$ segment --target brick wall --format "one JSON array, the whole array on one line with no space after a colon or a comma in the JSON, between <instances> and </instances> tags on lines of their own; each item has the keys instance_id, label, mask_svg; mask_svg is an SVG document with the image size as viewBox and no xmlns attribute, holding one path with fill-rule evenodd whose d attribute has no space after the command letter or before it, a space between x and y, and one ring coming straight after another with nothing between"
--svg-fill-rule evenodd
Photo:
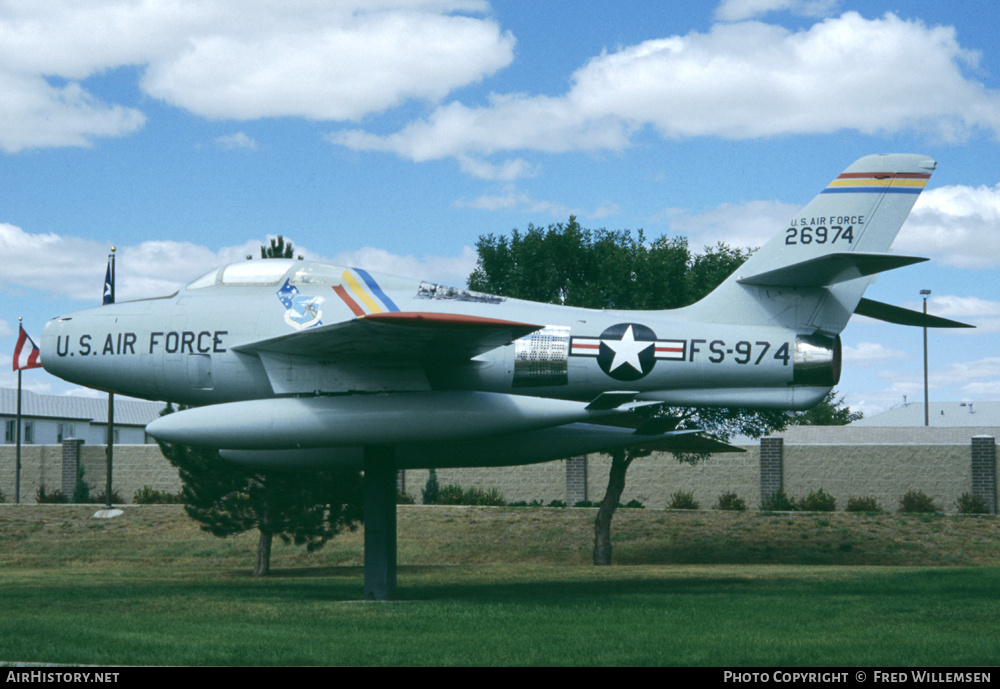
<instances>
[{"instance_id":1,"label":"brick wall","mask_svg":"<svg viewBox=\"0 0 1000 689\"><path fill-rule=\"evenodd\" d=\"M781 451L783 468L774 480L788 494L797 498L821 488L835 497L841 509L850 497L875 496L886 510L896 510L900 496L908 490L922 490L946 511L954 511L957 498L969 490L983 497L996 512L996 468L995 435L974 439L949 430L949 438L930 437L923 444L889 444L876 442L868 428L864 437L852 436L837 428L837 433L804 443L790 432L781 443L762 443L767 452ZM723 492L736 492L751 509L759 506L762 494L761 445L750 445L746 453L718 454L696 465L682 464L668 453L658 453L635 460L629 469L623 503L635 499L650 507L666 507L672 493L681 490L692 492L703 508L711 508ZM438 483L499 490L507 501L575 502L581 494L595 503L603 498L611 462L606 455L590 455L584 460L565 460L518 467L438 469ZM173 493L182 487L176 471L163 457L156 445L119 445L115 449L114 488L127 503L143 485ZM63 488L63 446L55 445L22 447L21 501L33 504L38 487L44 485L48 491ZM94 493L105 487L105 447L84 445L79 449L85 478ZM3 445L0 449L0 489L8 503L14 500L15 447ZM405 490L419 502L427 478L428 470L405 471ZM823 443L819 439L841 441Z\"/></svg>"},{"instance_id":2,"label":"brick wall","mask_svg":"<svg viewBox=\"0 0 1000 689\"><path fill-rule=\"evenodd\" d=\"M767 437L760 440L760 502L774 494L783 490L783 437Z\"/></svg>"},{"instance_id":3,"label":"brick wall","mask_svg":"<svg viewBox=\"0 0 1000 689\"><path fill-rule=\"evenodd\" d=\"M131 501L135 492L145 486L172 493L179 492L182 485L177 472L164 458L157 445L115 445L113 470L114 488L126 503ZM34 504L39 487L44 486L47 491L62 490L71 497L75 484L75 471L69 467L64 478L64 455L68 443L81 442L69 440L62 445L22 446L21 503ZM84 468L84 478L93 494L103 491L106 485L106 465L105 446L83 445L79 449L79 456ZM3 445L0 449L0 489L7 503L14 502L15 486L16 447Z\"/></svg>"},{"instance_id":4,"label":"brick wall","mask_svg":"<svg viewBox=\"0 0 1000 689\"><path fill-rule=\"evenodd\" d=\"M986 504L991 514L997 514L997 480L995 438L990 436L980 435L972 438L972 493L982 499Z\"/></svg>"},{"instance_id":5,"label":"brick wall","mask_svg":"<svg viewBox=\"0 0 1000 689\"><path fill-rule=\"evenodd\" d=\"M763 496L780 488L795 499L820 489L836 497L838 509L843 509L851 497L874 496L886 511L897 510L900 497L909 490L920 490L930 496L946 512L955 512L958 496L973 489L973 440L967 436L964 442L934 443L924 445L888 444L791 444L779 438L765 440L760 446L746 446L748 453L718 454L696 465L682 464L667 452L636 459L629 470L622 502L635 499L650 507L666 507L672 494L680 489L692 493L703 509L712 507L724 492L735 492L752 510L758 507ZM438 470L439 484L455 483L466 487L497 488L508 501L567 501L567 460L525 467L516 467ZM597 502L604 496L611 460L605 455L588 455L586 462L587 499ZM992 468L992 473L981 471L978 491L987 491L992 486L994 506L996 491L996 457L993 445L984 440L979 463ZM406 471L408 492L420 502L420 490L426 481L427 471ZM763 453L770 453L770 458L762 463Z\"/></svg>"}]
</instances>

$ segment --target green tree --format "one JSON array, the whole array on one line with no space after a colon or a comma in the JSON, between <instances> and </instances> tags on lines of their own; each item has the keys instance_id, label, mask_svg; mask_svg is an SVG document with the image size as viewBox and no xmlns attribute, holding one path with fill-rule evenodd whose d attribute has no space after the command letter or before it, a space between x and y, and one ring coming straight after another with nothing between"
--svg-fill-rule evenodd
<instances>
[{"instance_id":1,"label":"green tree","mask_svg":"<svg viewBox=\"0 0 1000 689\"><path fill-rule=\"evenodd\" d=\"M844 397L838 398L835 390L831 390L823 400L815 406L805 411L795 413L789 421L789 425L806 425L827 426L846 425L863 418L863 412L852 412L850 408L844 405Z\"/></svg>"},{"instance_id":2,"label":"green tree","mask_svg":"<svg viewBox=\"0 0 1000 689\"><path fill-rule=\"evenodd\" d=\"M354 529L363 517L362 483L359 472L316 471L302 472L266 471L222 461L217 450L160 442L160 448L166 458L178 469L183 485L182 493L185 510L190 517L201 523L202 529L222 538L257 528L259 536L253 576L265 576L269 573L271 549L274 535L286 542L305 546L311 552L319 548L345 528ZM168 404L162 414L173 413L173 406Z\"/></svg>"},{"instance_id":3,"label":"green tree","mask_svg":"<svg viewBox=\"0 0 1000 689\"><path fill-rule=\"evenodd\" d=\"M260 534L253 576L266 576L269 572L273 539L276 534L284 541L306 546L310 552L321 547L344 528L354 528L363 518L363 500L361 478L359 472L289 472L257 470L222 461L217 450L188 447L160 442L161 451L179 470L184 487L183 494L185 509L190 516L201 523L203 529L221 537L258 529ZM294 246L279 235L260 249L262 259L294 257ZM174 412L169 403L164 413Z\"/></svg>"},{"instance_id":4,"label":"green tree","mask_svg":"<svg viewBox=\"0 0 1000 689\"><path fill-rule=\"evenodd\" d=\"M261 259L280 258L290 259L294 257L299 260L303 260L302 255L295 256L293 243L290 241L286 244L282 235L278 235L277 237L270 240L269 246L260 246ZM247 254L247 260L252 260L252 254Z\"/></svg>"},{"instance_id":5,"label":"green tree","mask_svg":"<svg viewBox=\"0 0 1000 689\"><path fill-rule=\"evenodd\" d=\"M482 235L477 242L478 262L468 282L471 289L517 298L591 308L640 309L671 309L688 305L708 294L751 255L751 250L735 249L721 243L693 255L685 238L661 238L648 243L641 229L634 235L628 230L584 229L572 215L567 222L540 228L530 224L524 233L516 229L508 236ZM668 408L660 411L679 419L678 427L702 428L724 442L736 434L756 437L784 427L789 419L783 412L709 408L684 409ZM595 520L594 564L611 564L610 523L625 487L627 469L635 458L649 453L641 450L621 450L610 453L612 460L608 486ZM677 454L679 461L696 462L702 459L701 455Z\"/></svg>"},{"instance_id":6,"label":"green tree","mask_svg":"<svg viewBox=\"0 0 1000 689\"><path fill-rule=\"evenodd\" d=\"M77 471L77 479L75 485L71 502L78 504L88 503L90 500L90 492L89 485L84 477L85 471L83 463L79 461Z\"/></svg>"}]
</instances>

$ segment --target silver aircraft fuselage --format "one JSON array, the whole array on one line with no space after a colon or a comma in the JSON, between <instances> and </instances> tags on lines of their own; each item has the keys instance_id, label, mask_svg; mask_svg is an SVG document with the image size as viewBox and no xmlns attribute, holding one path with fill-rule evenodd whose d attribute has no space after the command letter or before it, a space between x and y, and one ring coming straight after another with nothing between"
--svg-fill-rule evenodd
<instances>
[{"instance_id":1,"label":"silver aircraft fuselage","mask_svg":"<svg viewBox=\"0 0 1000 689\"><path fill-rule=\"evenodd\" d=\"M624 447L653 447L678 451L723 451L717 440L691 438L692 430L636 411L642 405L804 410L822 400L840 378L840 333L854 312L900 324L956 328L960 324L863 298L878 273L925 260L889 253L890 245L937 164L924 155L894 154L865 156L846 169L776 235L706 298L685 308L659 311L596 310L535 303L320 263L277 259L234 263L206 274L171 296L96 307L50 320L41 337L42 363L49 372L75 383L128 395L196 406L153 422L146 430L158 439L239 452L238 462L290 465L356 464L359 448L393 444L404 466L443 466L531 462Z\"/></svg>"}]
</instances>

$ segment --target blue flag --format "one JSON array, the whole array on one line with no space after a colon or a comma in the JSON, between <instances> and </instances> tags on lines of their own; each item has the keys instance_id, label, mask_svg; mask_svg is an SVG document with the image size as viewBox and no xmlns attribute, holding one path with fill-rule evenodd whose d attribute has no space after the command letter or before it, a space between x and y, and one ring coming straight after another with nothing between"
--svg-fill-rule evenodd
<instances>
[{"instance_id":1,"label":"blue flag","mask_svg":"<svg viewBox=\"0 0 1000 689\"><path fill-rule=\"evenodd\" d=\"M109 258L104 284L103 293L103 304L105 305L114 303L114 290L112 272L112 258Z\"/></svg>"}]
</instances>

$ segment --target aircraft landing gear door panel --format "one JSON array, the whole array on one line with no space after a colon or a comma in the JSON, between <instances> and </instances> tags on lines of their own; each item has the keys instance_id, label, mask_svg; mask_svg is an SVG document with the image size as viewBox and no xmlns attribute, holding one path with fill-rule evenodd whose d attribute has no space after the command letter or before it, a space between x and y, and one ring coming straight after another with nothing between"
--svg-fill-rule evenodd
<instances>
[{"instance_id":1,"label":"aircraft landing gear door panel","mask_svg":"<svg viewBox=\"0 0 1000 689\"><path fill-rule=\"evenodd\" d=\"M208 390L213 389L214 385L212 380L211 363L211 354L189 354L187 357L187 375L190 386L195 389Z\"/></svg>"}]
</instances>

